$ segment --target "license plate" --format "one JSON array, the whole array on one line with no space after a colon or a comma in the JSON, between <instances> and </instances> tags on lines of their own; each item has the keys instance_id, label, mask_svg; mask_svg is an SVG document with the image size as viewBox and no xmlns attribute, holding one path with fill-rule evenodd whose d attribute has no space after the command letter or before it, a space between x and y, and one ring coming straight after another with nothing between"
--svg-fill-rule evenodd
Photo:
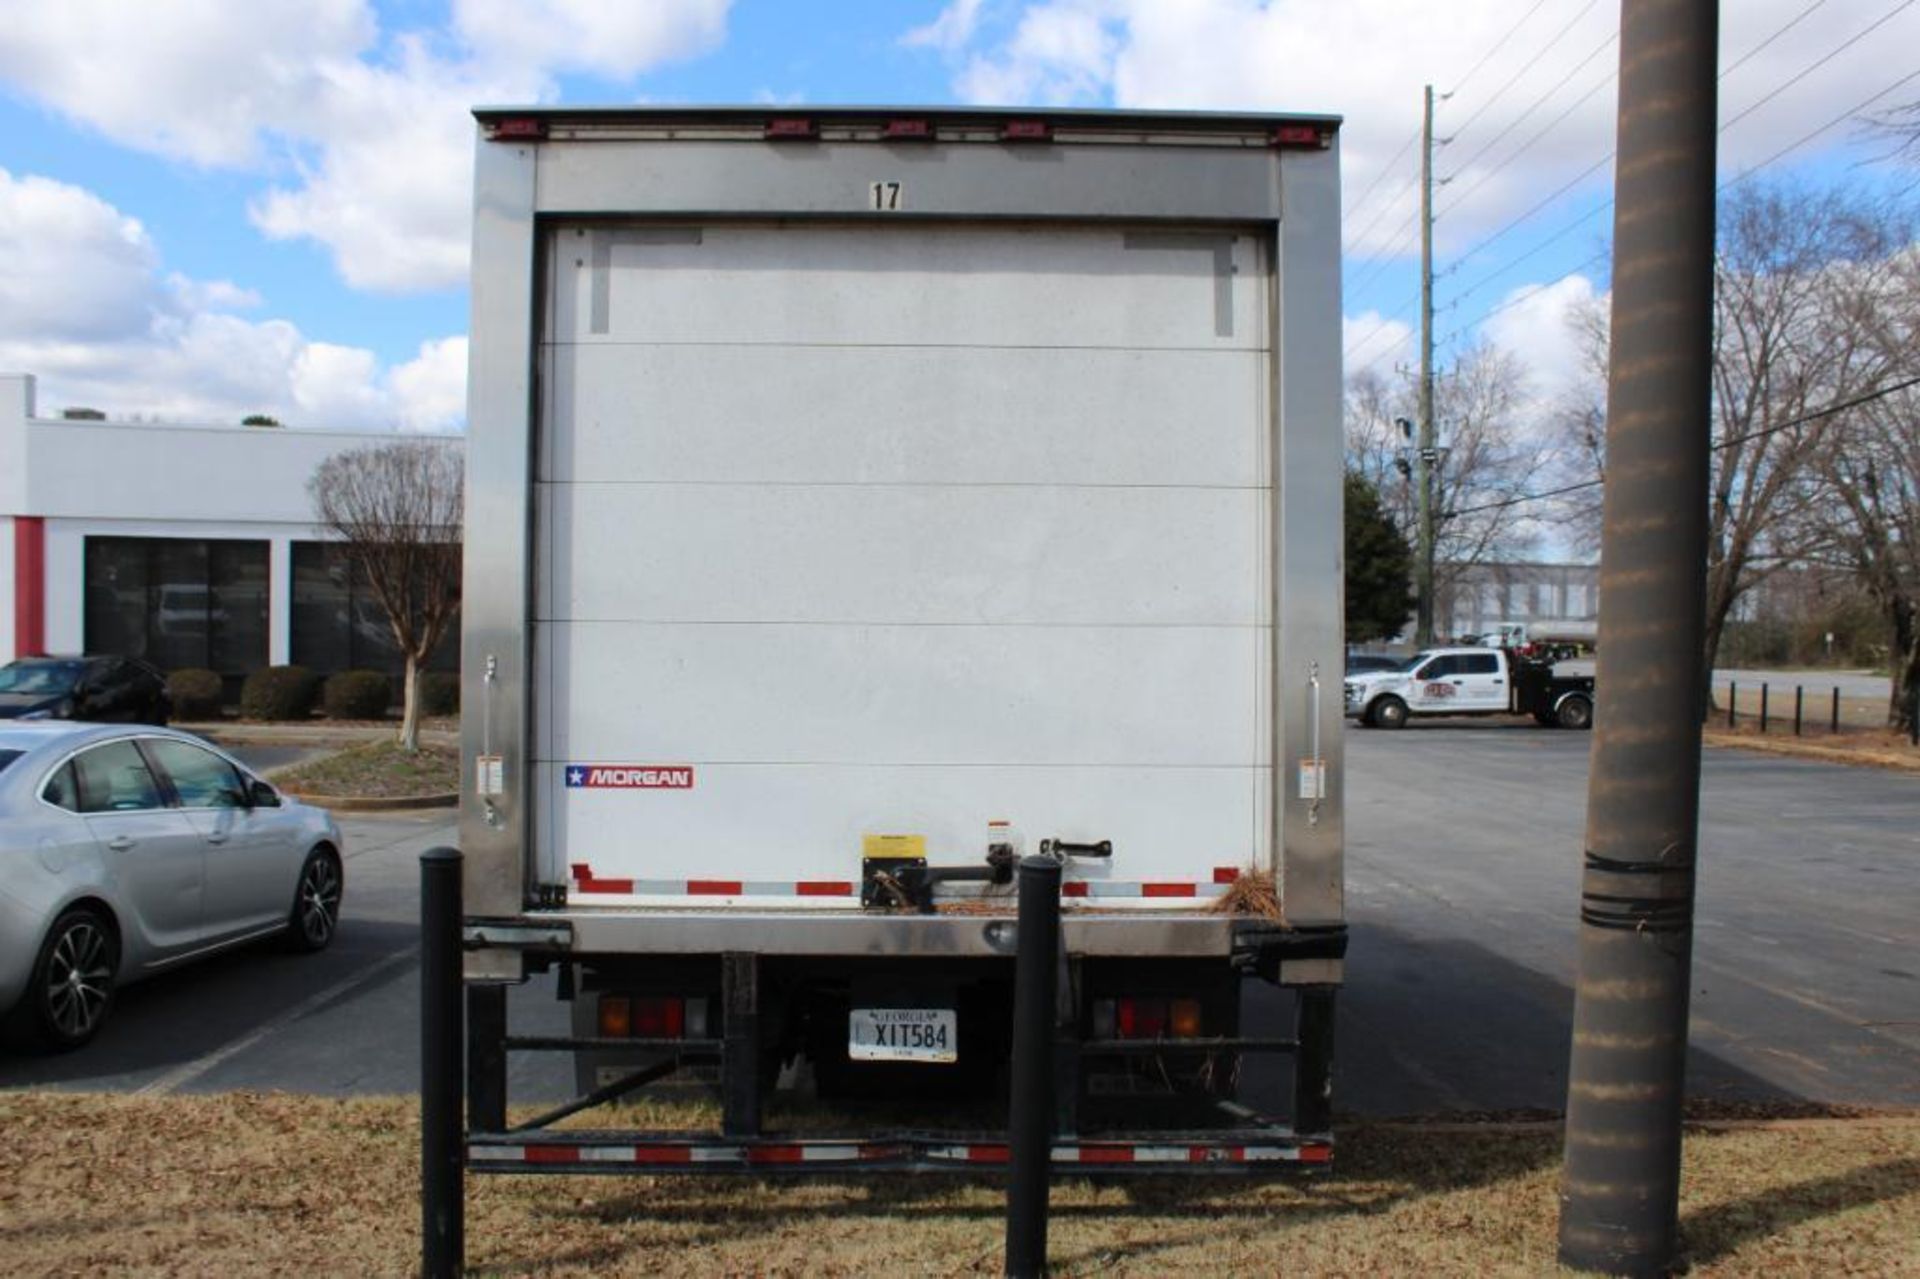
<instances>
[{"instance_id":1,"label":"license plate","mask_svg":"<svg viewBox=\"0 0 1920 1279\"><path fill-rule=\"evenodd\" d=\"M957 1061L957 1019L952 1009L874 1009L856 1008L850 1010L848 1055L851 1060L951 1063Z\"/></svg>"}]
</instances>

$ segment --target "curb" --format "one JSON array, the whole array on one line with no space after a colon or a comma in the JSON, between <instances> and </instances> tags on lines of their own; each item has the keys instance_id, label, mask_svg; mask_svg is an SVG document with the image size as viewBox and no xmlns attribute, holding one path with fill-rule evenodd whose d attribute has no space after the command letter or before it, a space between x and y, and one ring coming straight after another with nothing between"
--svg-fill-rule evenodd
<instances>
[{"instance_id":1,"label":"curb","mask_svg":"<svg viewBox=\"0 0 1920 1279\"><path fill-rule=\"evenodd\" d=\"M452 808L458 806L459 792L438 793L412 796L368 797L334 796L298 790L284 786L279 788L282 793L301 802L339 812L388 812Z\"/></svg>"}]
</instances>

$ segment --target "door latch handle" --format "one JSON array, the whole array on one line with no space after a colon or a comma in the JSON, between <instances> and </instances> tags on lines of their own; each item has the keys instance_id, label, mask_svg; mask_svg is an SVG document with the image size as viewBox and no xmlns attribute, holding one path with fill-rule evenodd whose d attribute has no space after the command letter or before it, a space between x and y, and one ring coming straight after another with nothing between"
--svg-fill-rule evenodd
<instances>
[{"instance_id":1,"label":"door latch handle","mask_svg":"<svg viewBox=\"0 0 1920 1279\"><path fill-rule=\"evenodd\" d=\"M108 841L108 848L117 851L123 851L132 847L136 842L132 837L122 835L114 837Z\"/></svg>"}]
</instances>

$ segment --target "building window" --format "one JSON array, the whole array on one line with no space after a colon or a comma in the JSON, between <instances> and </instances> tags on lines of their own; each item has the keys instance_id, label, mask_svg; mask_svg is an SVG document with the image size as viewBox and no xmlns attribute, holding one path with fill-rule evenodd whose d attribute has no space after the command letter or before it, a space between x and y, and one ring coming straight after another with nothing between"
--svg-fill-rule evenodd
<instances>
[{"instance_id":1,"label":"building window","mask_svg":"<svg viewBox=\"0 0 1920 1279\"><path fill-rule=\"evenodd\" d=\"M345 670L366 669L387 672L398 683L404 673L404 661L394 641L385 612L362 574L353 571L344 549L336 543L295 542L291 548L290 660L323 675ZM453 672L459 668L459 618L455 615L424 669Z\"/></svg>"},{"instance_id":2,"label":"building window","mask_svg":"<svg viewBox=\"0 0 1920 1279\"><path fill-rule=\"evenodd\" d=\"M164 670L204 668L238 679L268 661L269 554L267 541L108 537L87 537L84 552L84 640L87 651L141 657Z\"/></svg>"}]
</instances>

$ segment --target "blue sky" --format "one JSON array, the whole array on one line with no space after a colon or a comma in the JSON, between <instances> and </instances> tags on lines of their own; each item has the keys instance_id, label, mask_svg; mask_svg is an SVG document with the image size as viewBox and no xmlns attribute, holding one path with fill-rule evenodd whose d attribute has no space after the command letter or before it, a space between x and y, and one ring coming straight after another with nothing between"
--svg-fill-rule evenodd
<instances>
[{"instance_id":1,"label":"blue sky","mask_svg":"<svg viewBox=\"0 0 1920 1279\"><path fill-rule=\"evenodd\" d=\"M37 374L43 413L82 402L118 414L225 420L261 408L293 424L453 429L463 420L468 107L477 102L962 103L1334 111L1346 116L1349 366L1412 358L1415 133L1423 82L1453 92L1438 108L1440 148L1438 333L1511 347L1547 393L1571 374L1565 308L1604 289L1604 249L1609 195L1617 0L830 0L810 4L769 0L181 0L138 6L114 0L16 0L0 37L0 367ZM1728 178L1765 161L1759 176L1901 189L1920 173L1886 161L1856 117L1920 97L1920 8L1911 0L1747 0L1723 6L1723 168Z\"/></svg>"}]
</instances>

